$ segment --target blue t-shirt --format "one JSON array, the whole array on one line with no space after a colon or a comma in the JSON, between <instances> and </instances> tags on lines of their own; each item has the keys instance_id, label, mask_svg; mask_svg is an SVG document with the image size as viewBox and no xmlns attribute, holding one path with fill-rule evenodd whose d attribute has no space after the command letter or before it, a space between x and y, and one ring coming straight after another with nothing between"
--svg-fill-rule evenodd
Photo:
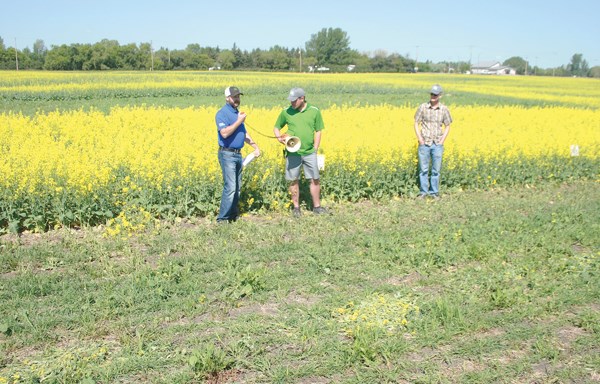
<instances>
[{"instance_id":1,"label":"blue t-shirt","mask_svg":"<svg viewBox=\"0 0 600 384\"><path fill-rule=\"evenodd\" d=\"M218 142L219 146L230 148L240 149L244 146L244 142L246 135L246 129L244 123L243 123L235 130L233 134L226 138L221 137L220 130L234 124L237 120L239 111L229 104L227 102L217 113L215 117L218 133Z\"/></svg>"}]
</instances>

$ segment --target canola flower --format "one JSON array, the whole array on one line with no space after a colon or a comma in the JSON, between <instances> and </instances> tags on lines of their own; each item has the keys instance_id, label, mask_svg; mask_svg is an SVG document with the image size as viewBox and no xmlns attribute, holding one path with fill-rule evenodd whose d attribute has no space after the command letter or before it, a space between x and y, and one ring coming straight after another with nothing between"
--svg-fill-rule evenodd
<instances>
[{"instance_id":1,"label":"canola flower","mask_svg":"<svg viewBox=\"0 0 600 384\"><path fill-rule=\"evenodd\" d=\"M89 348L70 348L66 350L59 350L42 362L34 361L27 359L21 362L19 370L9 368L6 372L11 373L7 376L0 376L0 384L36 383L53 382L87 382L92 380L85 381L93 374L95 367L110 359L110 352L108 348L104 346L92 346Z\"/></svg>"},{"instance_id":2,"label":"canola flower","mask_svg":"<svg viewBox=\"0 0 600 384\"><path fill-rule=\"evenodd\" d=\"M7 227L16 212L27 217L18 226L32 228L92 222L101 218L124 221L119 215L133 199L151 216L211 214L217 207L220 173L216 156L215 107L184 108L140 107L115 107L107 115L96 110L56 112L29 117L12 113L0 115L0 191L2 210L1 225ZM597 178L600 139L591 126L600 126L600 110L576 110L564 107L526 108L515 106L487 107L465 106L452 109L455 119L451 136L446 144L445 169L446 183L461 186L486 187L518 180L582 177ZM359 107L335 106L322 111L327 125L322 145L322 153L326 155L324 192L327 199L353 199L405 194L416 187L412 178L416 163L414 133L412 123L414 108L384 105ZM251 108L247 110L249 130L260 143L264 156L247 170L244 203L248 209L284 208L289 204L282 175L283 158L280 143L261 135L269 135L273 119L279 109ZM577 158L571 157L571 144L581 149ZM46 212L26 212L36 205Z\"/></svg>"},{"instance_id":3,"label":"canola flower","mask_svg":"<svg viewBox=\"0 0 600 384\"><path fill-rule=\"evenodd\" d=\"M221 182L216 150L215 106L172 108L161 106L114 106L107 112L92 108L25 115L19 112L4 111L0 118L0 231L39 230L62 226L106 224L106 235L123 236L152 227L155 219L214 214L218 208ZM600 126L599 91L594 89L581 93L592 83L569 79L486 78L485 92L524 100L536 98L566 104L528 107L521 105L452 105L454 94L481 91L481 79L462 76L449 76L443 79L451 90L442 101L451 106L454 122L445 150L442 181L444 188L482 188L533 183L544 180L566 181L581 178L597 180L600 161L600 137L594 128ZM417 163L413 120L415 105L356 105L350 104L331 104L322 108L326 126L321 147L326 163L323 179L323 196L326 201L388 198L413 194L417 189L415 174ZM0 101L21 93L54 95L70 81L72 92L97 92L108 89L140 89L147 88L192 89L197 86L211 92L222 85L234 82L242 86L258 83L269 92L280 92L284 82L306 81L316 87L341 93L357 89L417 89L437 79L432 75L418 76L343 74L316 78L298 74L277 74L237 73L227 77L211 77L205 73L159 74L115 73L105 77L83 73L6 73L0 74ZM282 145L270 137L275 118L284 105L266 108L250 105L241 107L248 114L247 127L264 154L245 170L241 210L283 210L290 207L283 172ZM572 156L573 147L577 149L577 156ZM522 87L524 80L531 88ZM571 104L588 106L575 108Z\"/></svg>"},{"instance_id":4,"label":"canola flower","mask_svg":"<svg viewBox=\"0 0 600 384\"><path fill-rule=\"evenodd\" d=\"M407 301L396 295L375 294L356 305L353 301L349 302L344 306L336 309L334 315L343 328L343 332L348 336L352 337L362 330L383 330L389 333L394 333L407 330L411 321L419 316L420 310L418 306L413 303Z\"/></svg>"}]
</instances>

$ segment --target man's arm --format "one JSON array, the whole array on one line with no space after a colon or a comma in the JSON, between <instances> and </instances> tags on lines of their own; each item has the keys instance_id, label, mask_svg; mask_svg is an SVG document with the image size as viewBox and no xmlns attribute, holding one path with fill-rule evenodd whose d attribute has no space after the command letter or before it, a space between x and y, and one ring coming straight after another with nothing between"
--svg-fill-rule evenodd
<instances>
[{"instance_id":1,"label":"man's arm","mask_svg":"<svg viewBox=\"0 0 600 384\"><path fill-rule=\"evenodd\" d=\"M424 144L424 140L421 134L421 132L419 126L419 121L417 120L415 120L414 127L415 133L419 144L422 145Z\"/></svg>"},{"instance_id":2,"label":"man's arm","mask_svg":"<svg viewBox=\"0 0 600 384\"><path fill-rule=\"evenodd\" d=\"M323 131L316 131L314 135L314 144L315 152L317 152L319 148L321 140L321 132Z\"/></svg>"},{"instance_id":3,"label":"man's arm","mask_svg":"<svg viewBox=\"0 0 600 384\"><path fill-rule=\"evenodd\" d=\"M260 155L260 151L258 146L247 132L246 133L245 142L252 146L254 149L254 153L256 157L259 157Z\"/></svg>"},{"instance_id":4,"label":"man's arm","mask_svg":"<svg viewBox=\"0 0 600 384\"><path fill-rule=\"evenodd\" d=\"M449 124L445 126L445 130L443 136L442 136L440 144L442 144L443 145L445 141L447 136L448 136L450 129L450 124Z\"/></svg>"},{"instance_id":5,"label":"man's arm","mask_svg":"<svg viewBox=\"0 0 600 384\"><path fill-rule=\"evenodd\" d=\"M223 138L226 138L232 135L239 127L244 121L247 115L243 112L238 114L238 117L236 121L232 124L220 130L219 131L219 132Z\"/></svg>"}]
</instances>

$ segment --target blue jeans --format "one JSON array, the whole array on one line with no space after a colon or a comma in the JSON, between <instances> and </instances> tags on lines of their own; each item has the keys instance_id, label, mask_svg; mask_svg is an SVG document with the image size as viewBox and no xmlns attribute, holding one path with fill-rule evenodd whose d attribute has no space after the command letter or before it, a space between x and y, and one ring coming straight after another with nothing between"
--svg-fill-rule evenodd
<instances>
[{"instance_id":1,"label":"blue jeans","mask_svg":"<svg viewBox=\"0 0 600 384\"><path fill-rule=\"evenodd\" d=\"M241 155L242 154L224 151L218 151L218 157L222 172L223 178L223 189L219 213L217 217L217 221L231 221L236 220L239 214L239 210L238 205L241 188L242 178L242 164L243 160Z\"/></svg>"},{"instance_id":2,"label":"blue jeans","mask_svg":"<svg viewBox=\"0 0 600 384\"><path fill-rule=\"evenodd\" d=\"M425 195L439 195L439 190L440 174L442 163L442 158L444 147L441 145L432 144L431 146L423 145L419 145L418 150L419 170L420 194ZM430 164L431 162L431 177L429 177L429 172Z\"/></svg>"}]
</instances>

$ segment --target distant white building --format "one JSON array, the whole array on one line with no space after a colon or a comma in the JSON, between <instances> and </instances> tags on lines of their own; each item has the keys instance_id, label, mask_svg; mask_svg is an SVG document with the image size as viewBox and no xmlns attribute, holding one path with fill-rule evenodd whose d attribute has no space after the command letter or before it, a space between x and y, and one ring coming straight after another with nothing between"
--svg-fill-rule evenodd
<instances>
[{"instance_id":1,"label":"distant white building","mask_svg":"<svg viewBox=\"0 0 600 384\"><path fill-rule=\"evenodd\" d=\"M309 72L316 72L314 71L322 72L326 72L330 70L330 68L322 66L317 66L319 67L313 66L308 66Z\"/></svg>"},{"instance_id":2,"label":"distant white building","mask_svg":"<svg viewBox=\"0 0 600 384\"><path fill-rule=\"evenodd\" d=\"M498 75L516 75L516 70L510 67L501 65L501 62L496 62L491 61L487 62L481 62L475 65L471 66L471 70L470 73L475 74Z\"/></svg>"}]
</instances>

